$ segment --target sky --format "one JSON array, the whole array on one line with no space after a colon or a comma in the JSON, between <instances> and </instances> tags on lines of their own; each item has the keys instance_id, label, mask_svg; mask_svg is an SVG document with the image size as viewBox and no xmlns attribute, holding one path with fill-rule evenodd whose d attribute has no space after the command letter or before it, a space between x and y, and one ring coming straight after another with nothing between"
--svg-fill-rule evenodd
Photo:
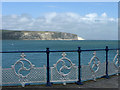
<instances>
[{"instance_id":1,"label":"sky","mask_svg":"<svg viewBox=\"0 0 120 90\"><path fill-rule=\"evenodd\" d=\"M87 40L117 40L118 38L118 28L117 24L118 12L118 3L116 2L3 2L2 5L2 29L16 30L43 31L56 31L72 33L77 34L78 36L83 38Z\"/></svg>"}]
</instances>

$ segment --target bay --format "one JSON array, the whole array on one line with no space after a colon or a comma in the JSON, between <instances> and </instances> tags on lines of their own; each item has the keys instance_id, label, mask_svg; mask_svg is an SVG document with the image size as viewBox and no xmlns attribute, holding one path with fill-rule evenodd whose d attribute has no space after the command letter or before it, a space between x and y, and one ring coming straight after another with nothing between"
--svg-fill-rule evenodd
<instances>
[{"instance_id":1,"label":"bay","mask_svg":"<svg viewBox=\"0 0 120 90\"><path fill-rule=\"evenodd\" d=\"M106 45L107 46L110 48L118 48L118 41L114 40L2 40L2 51L33 51L46 50L46 48L50 48L50 50L77 50L79 46L82 49L105 49ZM46 65L46 53L25 53L27 59L31 61L36 67L40 67L44 65ZM2 67L5 68L10 68L16 61L20 59L20 57L21 53L5 53L3 54L2 55ZM89 52L82 52L81 55L81 59L82 65L87 65L92 57L93 55L93 51ZM50 66L52 66L62 57L61 52L57 53L50 53ZM78 53L76 52L68 52L66 56L68 58L74 63L77 65L78 65ZM99 51L97 52L96 53L97 56L101 62L105 62L105 51ZM111 62L116 54L116 50L112 51L109 51L109 59Z\"/></svg>"}]
</instances>

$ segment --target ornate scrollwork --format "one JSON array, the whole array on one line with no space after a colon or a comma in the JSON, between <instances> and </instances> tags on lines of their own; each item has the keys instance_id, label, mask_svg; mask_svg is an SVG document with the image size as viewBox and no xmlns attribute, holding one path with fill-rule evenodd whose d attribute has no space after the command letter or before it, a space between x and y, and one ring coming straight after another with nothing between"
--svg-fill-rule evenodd
<instances>
[{"instance_id":1,"label":"ornate scrollwork","mask_svg":"<svg viewBox=\"0 0 120 90\"><path fill-rule=\"evenodd\" d=\"M113 60L114 64L117 69L119 68L119 50L117 50L117 54L115 56ZM116 61L116 59L117 59L117 60Z\"/></svg>"},{"instance_id":2,"label":"ornate scrollwork","mask_svg":"<svg viewBox=\"0 0 120 90\"><path fill-rule=\"evenodd\" d=\"M12 64L12 68L14 71L15 75L16 75L20 78L19 81L21 81L22 86L24 86L24 80L23 79L28 77L28 76L30 73L30 70L34 68L34 64L33 66L32 63L24 57L27 56L23 53L22 52L21 57L13 66ZM21 64L19 69L18 67L18 71L16 71L16 67L19 63L20 64ZM29 63L29 68L25 67L24 61L25 63L26 61L28 65ZM22 71L29 71L29 72L24 72L27 74L23 75Z\"/></svg>"},{"instance_id":3,"label":"ornate scrollwork","mask_svg":"<svg viewBox=\"0 0 120 90\"><path fill-rule=\"evenodd\" d=\"M56 67L57 72L64 78L66 76L71 73L71 68L76 64L74 64L72 63L71 60L66 57L66 53L64 51L62 54L62 58L57 61L55 65L54 63L54 67ZM58 68L57 67L58 63L62 63L62 65L58 71ZM63 71L64 69L69 70L70 70L69 72L65 73ZM69 67L66 63L65 60L66 60L70 63Z\"/></svg>"},{"instance_id":4,"label":"ornate scrollwork","mask_svg":"<svg viewBox=\"0 0 120 90\"><path fill-rule=\"evenodd\" d=\"M117 54L115 56L113 60L114 64L114 65L117 69L117 73L118 72L120 67L119 64L119 59L120 55L119 54L119 50L117 50ZM118 76L118 73L117 74Z\"/></svg>"},{"instance_id":5,"label":"ornate scrollwork","mask_svg":"<svg viewBox=\"0 0 120 90\"><path fill-rule=\"evenodd\" d=\"M99 69L100 62L97 56L96 55L96 51L92 54L94 55L91 59L89 63L88 62L91 72L93 73L93 77L96 82L96 77L95 73L97 73Z\"/></svg>"}]
</instances>

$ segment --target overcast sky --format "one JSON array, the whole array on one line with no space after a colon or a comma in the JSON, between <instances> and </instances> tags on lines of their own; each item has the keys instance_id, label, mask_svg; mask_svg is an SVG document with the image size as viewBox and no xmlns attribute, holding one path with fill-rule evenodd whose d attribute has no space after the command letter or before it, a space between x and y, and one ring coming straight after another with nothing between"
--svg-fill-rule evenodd
<instances>
[{"instance_id":1,"label":"overcast sky","mask_svg":"<svg viewBox=\"0 0 120 90\"><path fill-rule=\"evenodd\" d=\"M17 2L19 3L11 2L3 2L2 5L2 29L17 30L25 30L44 31L56 31L72 33L76 34L81 37L88 40L114 40L118 39L118 28L117 23L118 11L118 7L117 2L72 2L58 2L60 3L54 2Z\"/></svg>"}]
</instances>

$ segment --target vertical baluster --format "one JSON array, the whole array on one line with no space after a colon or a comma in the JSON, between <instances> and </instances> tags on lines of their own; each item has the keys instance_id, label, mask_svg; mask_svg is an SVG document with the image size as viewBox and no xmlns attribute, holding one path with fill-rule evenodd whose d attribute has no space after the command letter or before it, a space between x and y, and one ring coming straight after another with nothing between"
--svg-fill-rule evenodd
<instances>
[{"instance_id":1,"label":"vertical baluster","mask_svg":"<svg viewBox=\"0 0 120 90\"><path fill-rule=\"evenodd\" d=\"M78 60L79 64L78 69L78 79L77 83L78 85L82 85L81 80L81 49L82 48L78 47Z\"/></svg>"},{"instance_id":2,"label":"vertical baluster","mask_svg":"<svg viewBox=\"0 0 120 90\"><path fill-rule=\"evenodd\" d=\"M107 45L105 50L106 52L106 76L104 76L108 79L109 78L108 73L108 49L109 51L108 47Z\"/></svg>"},{"instance_id":3,"label":"vertical baluster","mask_svg":"<svg viewBox=\"0 0 120 90\"><path fill-rule=\"evenodd\" d=\"M49 69L50 71L49 64L49 52L50 54L49 48L46 48L47 60L47 85L45 86L51 86L50 79L50 74Z\"/></svg>"}]
</instances>

